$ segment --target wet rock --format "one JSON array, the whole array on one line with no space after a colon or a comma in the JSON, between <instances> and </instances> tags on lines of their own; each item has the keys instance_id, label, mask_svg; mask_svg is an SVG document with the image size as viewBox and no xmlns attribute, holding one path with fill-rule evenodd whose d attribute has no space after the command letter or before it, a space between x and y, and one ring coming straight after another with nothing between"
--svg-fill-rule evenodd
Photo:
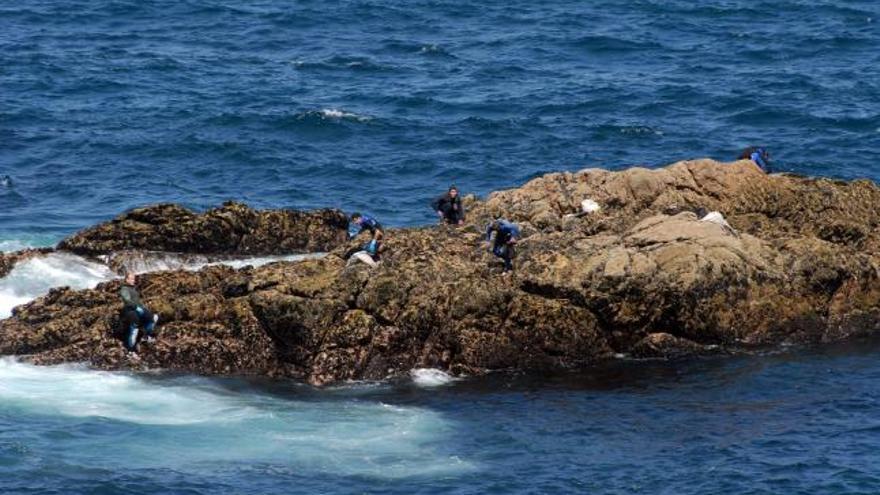
<instances>
[{"instance_id":1,"label":"wet rock","mask_svg":"<svg viewBox=\"0 0 880 495\"><path fill-rule=\"evenodd\" d=\"M638 358L675 359L697 355L714 353L718 350L717 346L711 345L701 345L687 339L676 337L670 334L661 332L649 334L633 346L631 353L633 357Z\"/></svg>"},{"instance_id":2,"label":"wet rock","mask_svg":"<svg viewBox=\"0 0 880 495\"><path fill-rule=\"evenodd\" d=\"M880 329L880 235L880 188L865 180L849 183L789 176L767 176L750 162L720 163L704 160L681 162L659 170L634 169L618 172L595 170L544 176L516 189L494 193L484 202L472 201L467 226L389 230L380 266L346 265L345 253L359 241L340 245L324 258L241 269L210 267L197 272L171 271L143 276L142 293L148 306L161 315L159 344L141 349L141 362L131 364L112 335L120 305L115 281L84 292L61 289L18 309L13 317L0 323L0 354L25 354L36 363L86 361L103 368L160 368L212 374L242 373L292 377L318 384L407 374L413 368L434 368L461 375L500 369L553 369L582 367L624 354L636 357L669 358L782 344L825 342L874 333ZM482 245L483 226L497 214L518 222L523 230L514 275L500 275L500 264ZM192 215L173 208L157 216L151 210L126 217L106 233L128 238L128 228L153 232L161 218L178 218L192 228ZM720 212L732 227L698 220L699 209ZM587 196L603 207L589 215L572 217Z\"/></svg>"},{"instance_id":3,"label":"wet rock","mask_svg":"<svg viewBox=\"0 0 880 495\"><path fill-rule=\"evenodd\" d=\"M178 205L164 204L135 209L124 214L111 221L85 230L66 239L59 244L58 249L85 255L102 255L125 250L159 251L208 255L216 254L263 255L326 251L334 248L347 240L348 220L342 212L337 210L320 210L309 212L290 210L254 210L240 203L230 202L199 215Z\"/></svg>"}]
</instances>

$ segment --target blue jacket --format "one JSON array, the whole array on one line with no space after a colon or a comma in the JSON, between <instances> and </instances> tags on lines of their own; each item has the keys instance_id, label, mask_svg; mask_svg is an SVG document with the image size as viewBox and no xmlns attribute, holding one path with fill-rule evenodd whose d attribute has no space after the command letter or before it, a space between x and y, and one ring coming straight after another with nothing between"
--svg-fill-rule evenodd
<instances>
[{"instance_id":1,"label":"blue jacket","mask_svg":"<svg viewBox=\"0 0 880 495\"><path fill-rule=\"evenodd\" d=\"M487 241L491 241L492 232L497 230L496 243L500 245L507 244L512 239L518 239L520 236L520 230L518 226L506 220L500 219L489 224L486 231Z\"/></svg>"},{"instance_id":2,"label":"blue jacket","mask_svg":"<svg viewBox=\"0 0 880 495\"><path fill-rule=\"evenodd\" d=\"M754 161L761 169L767 173L770 173L770 167L766 162L763 157L764 152L763 148L753 152L750 157L752 161Z\"/></svg>"},{"instance_id":3,"label":"blue jacket","mask_svg":"<svg viewBox=\"0 0 880 495\"><path fill-rule=\"evenodd\" d=\"M376 220L374 218L364 214L361 218L360 228L357 233L359 234L366 230L369 230L371 234L375 236L376 232L383 230L381 224Z\"/></svg>"}]
</instances>

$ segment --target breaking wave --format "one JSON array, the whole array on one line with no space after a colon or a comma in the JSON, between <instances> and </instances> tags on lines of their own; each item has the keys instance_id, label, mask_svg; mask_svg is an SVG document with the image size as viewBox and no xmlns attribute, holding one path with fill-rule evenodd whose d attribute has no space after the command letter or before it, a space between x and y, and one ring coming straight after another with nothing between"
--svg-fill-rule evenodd
<instances>
[{"instance_id":1,"label":"breaking wave","mask_svg":"<svg viewBox=\"0 0 880 495\"><path fill-rule=\"evenodd\" d=\"M304 387L274 395L237 381L194 377L172 378L149 378L122 373L95 371L76 365L37 367L9 358L0 358L0 416L11 415L52 416L54 423L65 423L68 431L86 430L103 432L90 434L79 439L89 445L87 458L79 460L89 466L115 466L124 458L127 470L167 468L198 472L218 463L270 464L284 469L347 476L367 476L390 479L427 475L449 475L473 469L471 464L431 446L444 442L452 426L441 414L423 408L398 406L376 401L347 398L317 398ZM50 455L52 439L29 446L32 450ZM114 433L125 430L124 439Z\"/></svg>"},{"instance_id":2,"label":"breaking wave","mask_svg":"<svg viewBox=\"0 0 880 495\"><path fill-rule=\"evenodd\" d=\"M105 264L94 262L73 254L61 252L55 252L47 255L33 258L18 263L8 275L0 280L0 319L9 317L14 307L27 303L47 293L53 288L68 287L75 289L95 288L99 283L118 278L118 275ZM137 273L143 273L181 269L195 271L207 266L224 265L239 269L249 265L256 267L278 261L298 261L323 256L322 254L288 255L216 260L203 256L193 256L168 253L146 253L138 257L127 260L125 265Z\"/></svg>"}]
</instances>

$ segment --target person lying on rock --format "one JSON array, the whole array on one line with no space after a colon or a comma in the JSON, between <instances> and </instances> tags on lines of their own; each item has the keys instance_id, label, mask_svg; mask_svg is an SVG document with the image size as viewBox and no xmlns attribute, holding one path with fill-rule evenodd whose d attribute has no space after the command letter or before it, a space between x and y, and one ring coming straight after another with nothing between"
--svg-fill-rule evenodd
<instances>
[{"instance_id":1,"label":"person lying on rock","mask_svg":"<svg viewBox=\"0 0 880 495\"><path fill-rule=\"evenodd\" d=\"M353 213L351 217L352 223L360 228L352 237L356 237L365 231L370 231L370 240L362 247L362 251L352 254L353 258L359 259L372 266L379 262L379 256L382 246L381 246L384 235L384 231L380 223L372 217L358 213ZM374 262L370 263L367 259L367 257Z\"/></svg>"},{"instance_id":2,"label":"person lying on rock","mask_svg":"<svg viewBox=\"0 0 880 495\"><path fill-rule=\"evenodd\" d=\"M155 325L159 317L150 312L143 304L136 286L137 278L134 273L128 272L119 293L123 303L121 318L125 326L125 332L123 338L123 343L129 352L135 352L142 328L144 338L147 343L153 343Z\"/></svg>"},{"instance_id":3,"label":"person lying on rock","mask_svg":"<svg viewBox=\"0 0 880 495\"><path fill-rule=\"evenodd\" d=\"M751 160L757 164L765 173L771 173L770 160L770 155L766 148L750 146L743 150L743 152L739 155L738 159L743 160Z\"/></svg>"},{"instance_id":4,"label":"person lying on rock","mask_svg":"<svg viewBox=\"0 0 880 495\"><path fill-rule=\"evenodd\" d=\"M465 212L458 189L454 185L449 188L447 192L433 200L431 204L432 208L436 211L441 221L451 225L462 225L464 222Z\"/></svg>"},{"instance_id":5,"label":"person lying on rock","mask_svg":"<svg viewBox=\"0 0 880 495\"><path fill-rule=\"evenodd\" d=\"M504 273L510 272L513 268L512 260L515 255L514 247L520 237L520 231L518 226L504 219L497 219L487 226L486 234L490 249L493 254L504 261Z\"/></svg>"}]
</instances>

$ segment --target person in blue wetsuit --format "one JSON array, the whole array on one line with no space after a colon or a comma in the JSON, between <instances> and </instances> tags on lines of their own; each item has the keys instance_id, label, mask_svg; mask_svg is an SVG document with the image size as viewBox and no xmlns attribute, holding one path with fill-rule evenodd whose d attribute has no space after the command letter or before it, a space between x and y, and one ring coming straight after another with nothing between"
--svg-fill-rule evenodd
<instances>
[{"instance_id":1,"label":"person in blue wetsuit","mask_svg":"<svg viewBox=\"0 0 880 495\"><path fill-rule=\"evenodd\" d=\"M384 231L380 223L371 216L358 213L351 214L351 222L359 228L358 232L353 235L353 238L365 231L369 231L371 236L369 241L363 246L362 250L368 253L374 261L378 261L382 245L382 241L384 237Z\"/></svg>"},{"instance_id":2,"label":"person in blue wetsuit","mask_svg":"<svg viewBox=\"0 0 880 495\"><path fill-rule=\"evenodd\" d=\"M741 160L751 160L757 164L765 173L771 173L770 160L770 155L766 148L750 146L743 151L738 158Z\"/></svg>"},{"instance_id":3,"label":"person in blue wetsuit","mask_svg":"<svg viewBox=\"0 0 880 495\"><path fill-rule=\"evenodd\" d=\"M144 340L148 343L152 343L154 339L154 331L158 316L150 312L143 304L136 286L137 279L135 273L128 273L119 292L123 305L121 316L125 327L125 332L123 336L123 342L127 350L132 353L136 352L137 346L142 329Z\"/></svg>"},{"instance_id":4,"label":"person in blue wetsuit","mask_svg":"<svg viewBox=\"0 0 880 495\"><path fill-rule=\"evenodd\" d=\"M486 231L486 239L489 244L491 252L504 261L504 273L510 272L513 268L512 260L515 255L515 251L514 247L520 237L520 230L518 226L504 219L497 219L489 224Z\"/></svg>"}]
</instances>

